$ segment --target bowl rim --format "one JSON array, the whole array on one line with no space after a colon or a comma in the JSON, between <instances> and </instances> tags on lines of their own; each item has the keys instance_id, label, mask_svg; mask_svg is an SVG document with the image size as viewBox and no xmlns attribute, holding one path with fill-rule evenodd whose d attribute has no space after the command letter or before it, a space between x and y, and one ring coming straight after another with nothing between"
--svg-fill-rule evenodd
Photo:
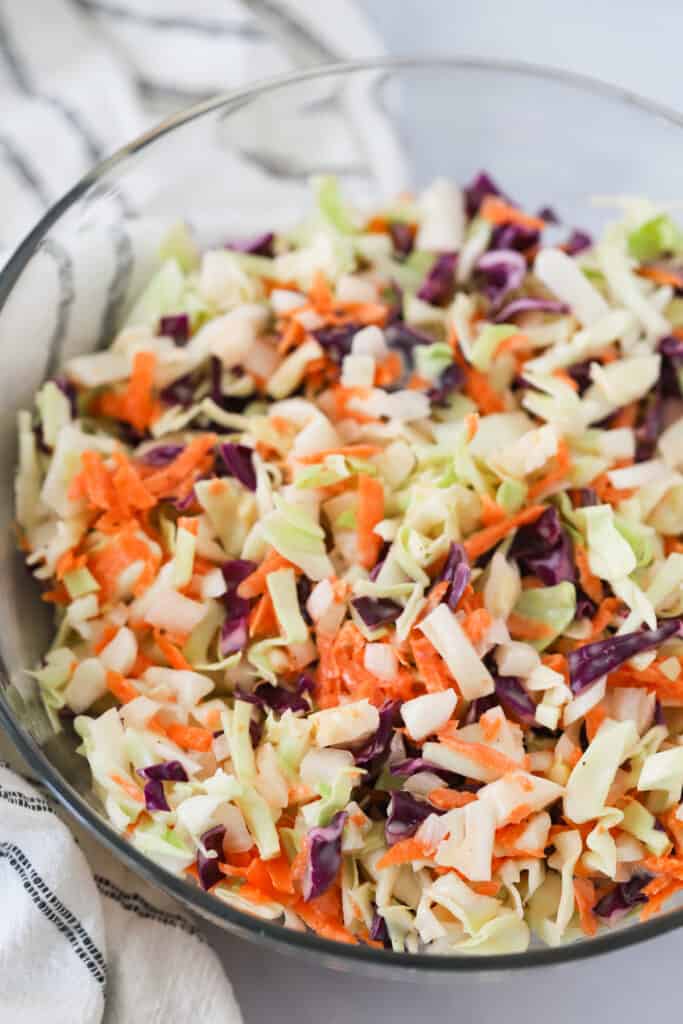
<instances>
[{"instance_id":1,"label":"bowl rim","mask_svg":"<svg viewBox=\"0 0 683 1024\"><path fill-rule=\"evenodd\" d=\"M152 884L179 900L187 908L245 938L282 953L300 955L317 954L324 966L347 969L354 964L379 977L431 975L446 981L451 974L491 973L570 963L619 950L683 927L683 907L659 917L564 946L532 948L522 953L475 956L464 954L441 955L401 953L359 945L346 945L266 921L236 909L193 884L165 870L126 841L58 772L33 738L16 719L3 693L0 689L0 722L23 757L62 806L114 855ZM383 57L331 63L265 78L243 88L227 91L174 113L96 165L51 206L13 251L0 273L0 312L4 307L15 284L52 225L95 184L133 155L175 129L219 108L239 105L256 97L310 80L359 72L463 70L506 73L560 83L571 88L631 106L683 129L683 113L625 88L583 73L523 61L467 55L425 56ZM10 677L0 641L0 671L9 684Z\"/></svg>"}]
</instances>

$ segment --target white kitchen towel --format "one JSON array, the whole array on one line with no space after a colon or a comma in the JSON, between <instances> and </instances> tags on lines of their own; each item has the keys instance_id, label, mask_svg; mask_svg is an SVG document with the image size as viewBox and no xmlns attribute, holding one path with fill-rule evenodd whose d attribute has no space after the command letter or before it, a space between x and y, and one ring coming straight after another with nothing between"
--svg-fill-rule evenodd
<instances>
[{"instance_id":1,"label":"white kitchen towel","mask_svg":"<svg viewBox=\"0 0 683 1024\"><path fill-rule=\"evenodd\" d=\"M4 211L0 224L0 250L15 246L43 212L97 162L174 111L208 97L287 70L301 63L317 63L382 53L382 42L351 0L142 0L0 0L0 195ZM312 109L309 115L317 147L334 146L340 120L339 111ZM378 130L375 118L368 128L371 143Z\"/></svg>"},{"instance_id":2,"label":"white kitchen towel","mask_svg":"<svg viewBox=\"0 0 683 1024\"><path fill-rule=\"evenodd\" d=\"M10 252L45 210L98 161L175 109L254 79L293 68L293 64L380 53L382 45L350 0L132 0L0 0L0 252ZM242 1017L215 955L173 903L123 867L60 812L41 791L8 765L0 768L0 890L4 896L0 925L0 1019L28 1024L185 1024L189 1022L238 1024ZM317 148L338 146L340 121L353 119L356 133L366 138L365 155L386 169L394 166L377 147L385 126L372 110L363 131L364 97L341 112L310 104ZM66 314L77 321L78 261L55 245L44 246L46 262L57 258L56 296L40 286L40 306L67 311L54 328L64 334ZM17 764L5 741L0 743L0 754Z\"/></svg>"},{"instance_id":3,"label":"white kitchen towel","mask_svg":"<svg viewBox=\"0 0 683 1024\"><path fill-rule=\"evenodd\" d=\"M122 866L79 829L62 821L49 799L6 765L0 763L0 888L4 903L0 919L0 1020L29 1024L137 1024L186 1024L191 1020L207 1024L240 1024L242 1018L230 985L216 957L189 920L169 900Z\"/></svg>"}]
</instances>

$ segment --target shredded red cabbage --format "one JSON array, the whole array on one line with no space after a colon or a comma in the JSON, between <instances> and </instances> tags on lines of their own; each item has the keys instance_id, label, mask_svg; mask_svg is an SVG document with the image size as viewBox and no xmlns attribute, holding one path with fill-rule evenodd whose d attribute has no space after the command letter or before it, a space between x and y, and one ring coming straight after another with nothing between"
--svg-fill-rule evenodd
<instances>
[{"instance_id":1,"label":"shredded red cabbage","mask_svg":"<svg viewBox=\"0 0 683 1024\"><path fill-rule=\"evenodd\" d=\"M568 533L561 525L556 507L549 507L534 524L523 527L517 531L508 553L510 559L517 560L523 573L536 576L549 587L564 581L575 582L576 572L573 559L573 549Z\"/></svg>"},{"instance_id":2,"label":"shredded red cabbage","mask_svg":"<svg viewBox=\"0 0 683 1024\"><path fill-rule=\"evenodd\" d=\"M326 350L330 357L340 363L346 355L350 354L354 335L362 328L356 323L345 324L319 328L311 332L320 345Z\"/></svg>"},{"instance_id":3,"label":"shredded red cabbage","mask_svg":"<svg viewBox=\"0 0 683 1024\"><path fill-rule=\"evenodd\" d=\"M54 383L69 401L70 411L70 415L72 419L78 418L77 393L75 385L65 375L60 375L54 378Z\"/></svg>"},{"instance_id":4,"label":"shredded red cabbage","mask_svg":"<svg viewBox=\"0 0 683 1024\"><path fill-rule=\"evenodd\" d=\"M275 255L274 250L274 246L275 236L273 232L268 232L251 239L232 241L226 244L225 248L239 252L271 258Z\"/></svg>"},{"instance_id":5,"label":"shredded red cabbage","mask_svg":"<svg viewBox=\"0 0 683 1024\"><path fill-rule=\"evenodd\" d=\"M593 243L590 235L585 231L578 229L574 229L571 233L563 248L570 256L574 256L583 251L591 247Z\"/></svg>"},{"instance_id":6,"label":"shredded red cabbage","mask_svg":"<svg viewBox=\"0 0 683 1024\"><path fill-rule=\"evenodd\" d=\"M229 475L235 478L249 490L255 493L257 486L257 480L253 457L253 450L248 446L232 443L221 443L218 448Z\"/></svg>"},{"instance_id":7,"label":"shredded red cabbage","mask_svg":"<svg viewBox=\"0 0 683 1024\"><path fill-rule=\"evenodd\" d=\"M658 629L634 632L587 644L570 652L567 657L572 691L576 694L580 693L596 680L612 671L635 655L658 646L678 632L681 625L681 619L666 620Z\"/></svg>"},{"instance_id":8,"label":"shredded red cabbage","mask_svg":"<svg viewBox=\"0 0 683 1024\"><path fill-rule=\"evenodd\" d=\"M223 841L226 831L224 826L218 825L205 832L201 837L201 844L207 852L211 852L216 855L210 858L202 850L198 850L197 861L197 867L200 884L203 889L208 890L222 879L223 875L218 865L223 855Z\"/></svg>"},{"instance_id":9,"label":"shredded red cabbage","mask_svg":"<svg viewBox=\"0 0 683 1024\"><path fill-rule=\"evenodd\" d=\"M381 942L385 948L391 948L391 944L385 920L381 916L375 909L369 933L371 940Z\"/></svg>"},{"instance_id":10,"label":"shredded red cabbage","mask_svg":"<svg viewBox=\"0 0 683 1024\"><path fill-rule=\"evenodd\" d=\"M413 231L409 225L399 221L390 222L389 231L392 241L394 251L401 256L407 256L412 252L414 245L414 235Z\"/></svg>"},{"instance_id":11,"label":"shredded red cabbage","mask_svg":"<svg viewBox=\"0 0 683 1024\"><path fill-rule=\"evenodd\" d=\"M635 431L636 443L636 452L635 461L639 462L651 459L655 453L658 439L663 428L664 418L664 409L663 398L660 391L655 391L647 400L643 418Z\"/></svg>"},{"instance_id":12,"label":"shredded red cabbage","mask_svg":"<svg viewBox=\"0 0 683 1024\"><path fill-rule=\"evenodd\" d=\"M553 207L547 206L543 206L536 215L547 224L559 225L562 222Z\"/></svg>"},{"instance_id":13,"label":"shredded red cabbage","mask_svg":"<svg viewBox=\"0 0 683 1024\"><path fill-rule=\"evenodd\" d=\"M463 781L463 776L436 765L421 757L413 757L391 765L389 769L391 775L403 777L410 777L416 774L424 772L428 772L437 776L441 779L448 785L452 787L457 787L461 785Z\"/></svg>"},{"instance_id":14,"label":"shredded red cabbage","mask_svg":"<svg viewBox=\"0 0 683 1024\"><path fill-rule=\"evenodd\" d=\"M148 779L164 781L173 781L188 782L188 777L186 771L182 763L176 760L172 760L150 765L144 768L138 770L138 774Z\"/></svg>"},{"instance_id":15,"label":"shredded red cabbage","mask_svg":"<svg viewBox=\"0 0 683 1024\"><path fill-rule=\"evenodd\" d=\"M496 692L477 698L471 702L463 719L463 724L468 725L476 723L485 712L499 705L499 700Z\"/></svg>"},{"instance_id":16,"label":"shredded red cabbage","mask_svg":"<svg viewBox=\"0 0 683 1024\"><path fill-rule=\"evenodd\" d=\"M157 334L172 338L177 345L185 344L188 340L190 335L190 321L187 312L173 315L163 316L159 320L158 330Z\"/></svg>"},{"instance_id":17,"label":"shredded red cabbage","mask_svg":"<svg viewBox=\"0 0 683 1024\"><path fill-rule=\"evenodd\" d=\"M384 760L388 754L393 734L393 729L400 704L399 701L385 700L379 710L379 724L377 730L359 749L354 752L355 764L362 766L367 766L374 762L379 762Z\"/></svg>"},{"instance_id":18,"label":"shredded red cabbage","mask_svg":"<svg viewBox=\"0 0 683 1024\"><path fill-rule=\"evenodd\" d=\"M446 581L449 585L443 599L454 612L471 578L471 571L466 553L463 545L452 542L445 563L441 572L434 582L436 584Z\"/></svg>"},{"instance_id":19,"label":"shredded red cabbage","mask_svg":"<svg viewBox=\"0 0 683 1024\"><path fill-rule=\"evenodd\" d=\"M306 699L305 694L313 692L315 687L313 679L306 674L302 674L297 682L296 689L292 691L284 686L263 682L259 683L253 692L248 692L238 687L235 691L235 696L239 699L256 705L265 710L272 710L280 714L288 710L295 712L308 712L312 709L310 702Z\"/></svg>"},{"instance_id":20,"label":"shredded red cabbage","mask_svg":"<svg viewBox=\"0 0 683 1024\"><path fill-rule=\"evenodd\" d=\"M435 305L444 305L451 301L455 288L455 269L458 257L456 253L449 252L440 254L427 274L417 293L417 297L423 301Z\"/></svg>"},{"instance_id":21,"label":"shredded red cabbage","mask_svg":"<svg viewBox=\"0 0 683 1024\"><path fill-rule=\"evenodd\" d=\"M526 261L519 251L499 249L494 251L490 251L481 256L475 269L484 277L486 283L484 290L491 304L495 307L501 304L508 292L518 289L521 285L527 272Z\"/></svg>"},{"instance_id":22,"label":"shredded red cabbage","mask_svg":"<svg viewBox=\"0 0 683 1024\"><path fill-rule=\"evenodd\" d=\"M170 444L161 444L149 449L138 457L139 461L146 465L154 467L164 467L174 460L184 449L184 445Z\"/></svg>"},{"instance_id":23,"label":"shredded red cabbage","mask_svg":"<svg viewBox=\"0 0 683 1024\"><path fill-rule=\"evenodd\" d=\"M138 770L138 774L147 780L144 788L145 806L148 811L170 811L163 785L163 781L173 781L188 782L188 777L184 767L178 760L172 760L151 765Z\"/></svg>"},{"instance_id":24,"label":"shredded red cabbage","mask_svg":"<svg viewBox=\"0 0 683 1024\"><path fill-rule=\"evenodd\" d=\"M367 627L372 628L394 621L399 617L403 609L399 603L387 598L373 598L366 595L353 599L351 603Z\"/></svg>"},{"instance_id":25,"label":"shredded red cabbage","mask_svg":"<svg viewBox=\"0 0 683 1024\"><path fill-rule=\"evenodd\" d=\"M567 313L570 309L566 304L553 300L528 297L522 297L513 300L503 307L494 317L494 321L498 323L505 322L524 312L539 312L555 314Z\"/></svg>"},{"instance_id":26,"label":"shredded red cabbage","mask_svg":"<svg viewBox=\"0 0 683 1024\"><path fill-rule=\"evenodd\" d=\"M536 706L518 678L511 676L498 676L494 678L495 692L499 702L506 714L524 724L532 726L536 724Z\"/></svg>"},{"instance_id":27,"label":"shredded red cabbage","mask_svg":"<svg viewBox=\"0 0 683 1024\"><path fill-rule=\"evenodd\" d=\"M478 212L484 199L489 195L507 198L492 178L487 172L480 171L474 178L470 184L463 189L464 193L466 210L469 217L474 217Z\"/></svg>"},{"instance_id":28,"label":"shredded red cabbage","mask_svg":"<svg viewBox=\"0 0 683 1024\"><path fill-rule=\"evenodd\" d=\"M537 245L540 240L540 231L517 224L505 224L495 227L492 233L490 248L494 250L503 249L512 249L523 252Z\"/></svg>"},{"instance_id":29,"label":"shredded red cabbage","mask_svg":"<svg viewBox=\"0 0 683 1024\"><path fill-rule=\"evenodd\" d=\"M410 793L403 791L393 791L389 803L385 828L385 836L387 845L391 846L414 835L423 821L433 813L439 813L436 809L426 802L419 800Z\"/></svg>"},{"instance_id":30,"label":"shredded red cabbage","mask_svg":"<svg viewBox=\"0 0 683 1024\"><path fill-rule=\"evenodd\" d=\"M607 920L610 924L621 917L634 907L647 902L647 896L641 891L651 881L653 876L645 872L633 875L628 881L619 883L595 904L594 913L599 917Z\"/></svg>"},{"instance_id":31,"label":"shredded red cabbage","mask_svg":"<svg viewBox=\"0 0 683 1024\"><path fill-rule=\"evenodd\" d=\"M306 865L302 885L303 899L307 901L321 896L334 882L340 869L341 861L342 835L344 826L348 816L346 811L339 811L332 819L328 825L312 828L306 838Z\"/></svg>"},{"instance_id":32,"label":"shredded red cabbage","mask_svg":"<svg viewBox=\"0 0 683 1024\"><path fill-rule=\"evenodd\" d=\"M464 382L464 371L458 364L454 362L441 371L434 384L427 392L427 396L432 403L441 405L446 404L453 392L461 389Z\"/></svg>"}]
</instances>

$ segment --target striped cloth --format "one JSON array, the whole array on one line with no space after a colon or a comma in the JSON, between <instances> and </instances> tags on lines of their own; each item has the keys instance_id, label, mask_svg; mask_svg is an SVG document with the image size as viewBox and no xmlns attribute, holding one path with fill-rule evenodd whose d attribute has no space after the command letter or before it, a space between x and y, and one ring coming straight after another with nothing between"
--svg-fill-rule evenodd
<instances>
[{"instance_id":1,"label":"striped cloth","mask_svg":"<svg viewBox=\"0 0 683 1024\"><path fill-rule=\"evenodd\" d=\"M382 52L380 43L350 0L117 0L0 0L0 192L4 211L0 223L0 253L8 254L46 209L96 162L177 108L298 64ZM0 1019L28 1024L135 1024L238 1023L242 1016L216 957L184 915L159 892L153 892L69 821L65 823L38 785L4 763L0 767L0 888L4 896L0 925ZM35 367L24 366L11 355L17 337L41 346L47 373L76 348L107 341L119 310L140 276L137 243L120 225L105 226L112 247L109 275L82 249L49 239L24 273L25 293L7 303L0 324L0 376L12 383L12 393L2 403L25 402L35 387ZM361 96L355 107L339 112L324 104L310 104L317 153L333 153L351 118L355 134L365 137L365 155L390 171L396 165L385 156L393 144L377 149L386 127ZM261 214L258 173L273 175L265 152L254 177L255 213ZM9 438L14 414L1 410L2 434ZM20 767L0 734L0 755Z\"/></svg>"}]
</instances>

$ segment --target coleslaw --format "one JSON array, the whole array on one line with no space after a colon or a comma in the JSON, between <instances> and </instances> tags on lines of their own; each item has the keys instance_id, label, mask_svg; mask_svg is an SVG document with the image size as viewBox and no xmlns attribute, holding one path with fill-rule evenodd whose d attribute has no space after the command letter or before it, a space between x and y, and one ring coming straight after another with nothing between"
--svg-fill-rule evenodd
<instances>
[{"instance_id":1,"label":"coleslaw","mask_svg":"<svg viewBox=\"0 0 683 1024\"><path fill-rule=\"evenodd\" d=\"M683 887L683 417L683 235L662 207L630 200L600 240L563 228L552 209L526 214L483 172L464 190L443 179L368 216L346 204L334 177L315 179L313 212L296 230L202 252L182 224L165 239L157 269L107 350L74 358L38 393L34 410L20 413L16 511L21 548L56 615L55 640L34 674L54 727L76 730L107 819L140 851L240 910L339 941L413 952L507 953L525 950L533 936L551 946L594 933L635 912L648 919Z\"/></svg>"}]
</instances>

